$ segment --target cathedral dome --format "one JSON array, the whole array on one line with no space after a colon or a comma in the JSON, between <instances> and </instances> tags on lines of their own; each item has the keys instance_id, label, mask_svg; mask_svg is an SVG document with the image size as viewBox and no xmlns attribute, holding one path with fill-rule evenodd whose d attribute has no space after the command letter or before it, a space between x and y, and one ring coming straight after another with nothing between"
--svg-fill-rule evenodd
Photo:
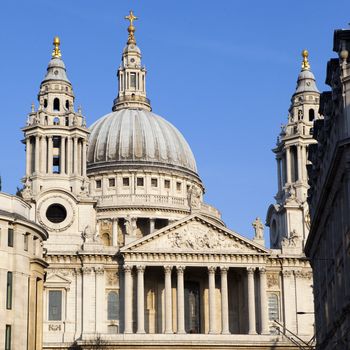
<instances>
[{"instance_id":1,"label":"cathedral dome","mask_svg":"<svg viewBox=\"0 0 350 350\"><path fill-rule=\"evenodd\" d=\"M166 120L150 111L143 109L127 109L125 108L108 114L97 121L89 128L91 132L90 136L88 154L89 169L106 168L112 168L115 166L132 165L136 165L161 167L164 166L186 171L196 175L197 171L195 159L189 146L182 134L171 124Z\"/></svg>"}]
</instances>

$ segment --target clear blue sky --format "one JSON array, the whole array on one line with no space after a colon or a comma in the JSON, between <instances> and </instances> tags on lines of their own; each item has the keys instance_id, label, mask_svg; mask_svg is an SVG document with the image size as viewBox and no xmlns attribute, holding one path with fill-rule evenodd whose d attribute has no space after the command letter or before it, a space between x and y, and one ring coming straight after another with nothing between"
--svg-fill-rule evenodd
<instances>
[{"instance_id":1,"label":"clear blue sky","mask_svg":"<svg viewBox=\"0 0 350 350\"><path fill-rule=\"evenodd\" d=\"M24 173L25 155L20 128L24 125L32 101L36 101L36 97L50 57L53 36L61 36L63 58L76 95L76 106L81 104L89 124L110 111L117 89L116 73L127 36L125 16L131 8L138 17L136 37L143 54L143 61L148 70L147 88L154 112L163 116L176 126L186 137L195 155L200 175L206 188L206 201L219 209L229 227L248 237L253 235L251 223L256 216L264 217L276 191L276 172L273 148L282 123L286 121L288 109L301 63L300 51L304 48L309 48L311 65L321 91L327 88L324 84L327 59L335 55L332 51L333 29L348 27L350 8L349 0L328 1L304 0L265 1L203 0L172 1L156 0L138 1L38 0L34 1L2 0L0 14L0 87L1 105L0 170L4 191L14 193Z\"/></svg>"}]
</instances>

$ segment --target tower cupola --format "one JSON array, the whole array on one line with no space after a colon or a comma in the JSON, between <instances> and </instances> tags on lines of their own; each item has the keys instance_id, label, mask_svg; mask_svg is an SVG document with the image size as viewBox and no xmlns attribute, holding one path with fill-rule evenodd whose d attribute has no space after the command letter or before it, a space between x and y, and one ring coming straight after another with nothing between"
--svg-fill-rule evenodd
<instances>
[{"instance_id":1,"label":"tower cupola","mask_svg":"<svg viewBox=\"0 0 350 350\"><path fill-rule=\"evenodd\" d=\"M151 111L150 101L146 96L146 70L141 61L141 51L136 44L135 33L136 29L133 23L138 18L130 11L129 15L125 17L130 23L128 27L128 37L127 44L123 51L122 57L122 61L117 73L119 82L118 87L118 95L113 104L113 111L115 111L126 108L141 109Z\"/></svg>"}]
</instances>

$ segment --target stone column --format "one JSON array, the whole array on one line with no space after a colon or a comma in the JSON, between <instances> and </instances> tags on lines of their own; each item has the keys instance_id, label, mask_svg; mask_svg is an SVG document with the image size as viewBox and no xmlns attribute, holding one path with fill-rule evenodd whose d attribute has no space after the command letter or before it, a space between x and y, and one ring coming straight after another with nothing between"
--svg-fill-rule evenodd
<instances>
[{"instance_id":1,"label":"stone column","mask_svg":"<svg viewBox=\"0 0 350 350\"><path fill-rule=\"evenodd\" d=\"M145 334L144 317L144 312L145 314L144 305L144 276L145 266L137 266L137 333Z\"/></svg>"},{"instance_id":2,"label":"stone column","mask_svg":"<svg viewBox=\"0 0 350 350\"><path fill-rule=\"evenodd\" d=\"M117 247L118 247L118 218L113 218L112 221L112 246Z\"/></svg>"},{"instance_id":3,"label":"stone column","mask_svg":"<svg viewBox=\"0 0 350 350\"><path fill-rule=\"evenodd\" d=\"M36 349L42 349L43 339L43 279L41 278L37 280L37 297L36 322L37 326L36 333Z\"/></svg>"},{"instance_id":4,"label":"stone column","mask_svg":"<svg viewBox=\"0 0 350 350\"><path fill-rule=\"evenodd\" d=\"M297 318L296 295L296 288L294 276L293 271L287 270L282 271L283 294L284 319L285 328L292 332L297 333L297 321L296 316Z\"/></svg>"},{"instance_id":5,"label":"stone column","mask_svg":"<svg viewBox=\"0 0 350 350\"><path fill-rule=\"evenodd\" d=\"M155 228L155 220L154 218L150 218L150 234L154 232Z\"/></svg>"},{"instance_id":6,"label":"stone column","mask_svg":"<svg viewBox=\"0 0 350 350\"><path fill-rule=\"evenodd\" d=\"M215 334L216 332L216 323L215 325L216 318L215 287L215 277L216 267L214 266L209 266L208 269L209 281L208 279L209 291L209 334Z\"/></svg>"},{"instance_id":7,"label":"stone column","mask_svg":"<svg viewBox=\"0 0 350 350\"><path fill-rule=\"evenodd\" d=\"M30 137L27 137L26 142L26 174L27 176L31 175L31 150Z\"/></svg>"},{"instance_id":8,"label":"stone column","mask_svg":"<svg viewBox=\"0 0 350 350\"><path fill-rule=\"evenodd\" d=\"M100 311L103 310L104 304L104 292L105 288L104 283L105 285L104 271L103 267L95 267L95 293L96 297L95 304L95 332L99 334L103 333L103 321L104 323L103 313Z\"/></svg>"},{"instance_id":9,"label":"stone column","mask_svg":"<svg viewBox=\"0 0 350 350\"><path fill-rule=\"evenodd\" d=\"M248 269L247 267L248 287L248 316L249 320L248 325L249 323L249 328L248 333L251 334L256 334L256 327L255 306L255 292L254 287L255 289L254 282L254 276L255 268L249 267Z\"/></svg>"},{"instance_id":10,"label":"stone column","mask_svg":"<svg viewBox=\"0 0 350 350\"><path fill-rule=\"evenodd\" d=\"M165 274L165 333L169 334L173 333L172 322L172 295L171 278L172 266L164 266Z\"/></svg>"},{"instance_id":11,"label":"stone column","mask_svg":"<svg viewBox=\"0 0 350 350\"><path fill-rule=\"evenodd\" d=\"M74 142L74 152L73 169L73 173L74 175L78 175L78 138L76 137L75 136L73 140Z\"/></svg>"},{"instance_id":12,"label":"stone column","mask_svg":"<svg viewBox=\"0 0 350 350\"><path fill-rule=\"evenodd\" d=\"M266 292L267 288L266 269L264 268L259 268L260 282L260 305L261 325L261 334L269 334L268 317L268 313L267 296Z\"/></svg>"},{"instance_id":13,"label":"stone column","mask_svg":"<svg viewBox=\"0 0 350 350\"><path fill-rule=\"evenodd\" d=\"M52 174L53 166L53 141L52 136L48 136L48 174Z\"/></svg>"},{"instance_id":14,"label":"stone column","mask_svg":"<svg viewBox=\"0 0 350 350\"><path fill-rule=\"evenodd\" d=\"M125 320L124 333L133 333L132 314L132 306L133 302L132 297L133 293L132 288L132 266L128 265L124 265L124 282L125 286L124 301L124 310L125 316L124 314Z\"/></svg>"},{"instance_id":15,"label":"stone column","mask_svg":"<svg viewBox=\"0 0 350 350\"><path fill-rule=\"evenodd\" d=\"M66 159L66 152L65 145L66 139L65 137L61 137L60 155L60 174L65 174L66 170L66 165L65 167Z\"/></svg>"},{"instance_id":16,"label":"stone column","mask_svg":"<svg viewBox=\"0 0 350 350\"><path fill-rule=\"evenodd\" d=\"M83 307L82 312L83 316L82 323L82 333L90 333L94 331L93 323L90 323L94 316L94 311L91 307L91 303L94 298L95 290L95 280L92 267L88 266L83 266L82 269L83 288L82 289L83 303L82 301Z\"/></svg>"},{"instance_id":17,"label":"stone column","mask_svg":"<svg viewBox=\"0 0 350 350\"><path fill-rule=\"evenodd\" d=\"M66 169L67 175L71 175L72 173L72 141L71 137L67 137L67 167Z\"/></svg>"},{"instance_id":18,"label":"stone column","mask_svg":"<svg viewBox=\"0 0 350 350\"><path fill-rule=\"evenodd\" d=\"M228 267L224 266L220 268L221 276L221 307L222 325L222 329L221 333L224 334L230 334L229 327L229 313L228 296L227 277Z\"/></svg>"},{"instance_id":19,"label":"stone column","mask_svg":"<svg viewBox=\"0 0 350 350\"><path fill-rule=\"evenodd\" d=\"M43 136L41 138L41 172L44 174L48 173L47 172L47 147L46 138L47 137Z\"/></svg>"},{"instance_id":20,"label":"stone column","mask_svg":"<svg viewBox=\"0 0 350 350\"><path fill-rule=\"evenodd\" d=\"M81 297L83 288L82 281L82 271L79 267L74 269L75 279L75 329L74 338L76 339L80 337L81 337L82 329L82 301Z\"/></svg>"},{"instance_id":21,"label":"stone column","mask_svg":"<svg viewBox=\"0 0 350 350\"><path fill-rule=\"evenodd\" d=\"M277 170L278 186L278 192L280 193L282 190L282 182L281 165L281 159L279 158L277 158Z\"/></svg>"},{"instance_id":22,"label":"stone column","mask_svg":"<svg viewBox=\"0 0 350 350\"><path fill-rule=\"evenodd\" d=\"M37 175L40 171L40 137L37 135L36 134L35 141L35 172Z\"/></svg>"},{"instance_id":23,"label":"stone column","mask_svg":"<svg viewBox=\"0 0 350 350\"><path fill-rule=\"evenodd\" d=\"M291 166L290 147L287 147L286 150L286 181L287 183L291 183Z\"/></svg>"},{"instance_id":24,"label":"stone column","mask_svg":"<svg viewBox=\"0 0 350 350\"><path fill-rule=\"evenodd\" d=\"M177 271L177 332L178 334L182 334L186 333L185 330L184 307L185 309L184 302L184 273L185 267L183 266L178 266L176 267Z\"/></svg>"},{"instance_id":25,"label":"stone column","mask_svg":"<svg viewBox=\"0 0 350 350\"><path fill-rule=\"evenodd\" d=\"M85 139L83 139L82 144L82 176L86 176L87 157L87 143Z\"/></svg>"},{"instance_id":26,"label":"stone column","mask_svg":"<svg viewBox=\"0 0 350 350\"><path fill-rule=\"evenodd\" d=\"M303 168L303 180L307 181L307 170L306 166L308 162L307 149L306 147L302 147L303 158L304 160L303 165L304 163Z\"/></svg>"},{"instance_id":27,"label":"stone column","mask_svg":"<svg viewBox=\"0 0 350 350\"><path fill-rule=\"evenodd\" d=\"M298 176L297 180L301 182L303 179L303 175L302 158L302 147L303 146L299 145L297 147L297 163L298 169L297 174L298 172Z\"/></svg>"}]
</instances>

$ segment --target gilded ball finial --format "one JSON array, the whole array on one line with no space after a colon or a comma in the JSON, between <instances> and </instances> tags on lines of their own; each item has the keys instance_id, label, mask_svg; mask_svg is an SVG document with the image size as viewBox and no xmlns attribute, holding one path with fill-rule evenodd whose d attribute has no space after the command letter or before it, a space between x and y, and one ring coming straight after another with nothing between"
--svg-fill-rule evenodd
<instances>
[{"instance_id":1,"label":"gilded ball finial","mask_svg":"<svg viewBox=\"0 0 350 350\"><path fill-rule=\"evenodd\" d=\"M52 57L55 58L59 58L61 57L60 44L60 38L57 36L55 36L53 40L54 50L53 48Z\"/></svg>"},{"instance_id":2,"label":"gilded ball finial","mask_svg":"<svg viewBox=\"0 0 350 350\"><path fill-rule=\"evenodd\" d=\"M308 59L309 54L308 50L304 49L302 52L303 61L302 62L302 69L304 70L308 70L310 69L310 65Z\"/></svg>"}]
</instances>

